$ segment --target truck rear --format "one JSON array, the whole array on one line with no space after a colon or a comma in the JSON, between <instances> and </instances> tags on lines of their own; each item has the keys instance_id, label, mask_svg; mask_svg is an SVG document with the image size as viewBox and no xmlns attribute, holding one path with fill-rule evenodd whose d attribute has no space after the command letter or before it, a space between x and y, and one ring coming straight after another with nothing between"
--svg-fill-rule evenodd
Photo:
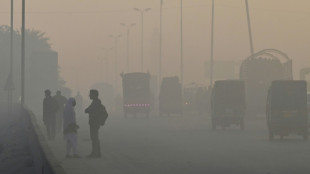
<instances>
[{"instance_id":1,"label":"truck rear","mask_svg":"<svg viewBox=\"0 0 310 174\"><path fill-rule=\"evenodd\" d=\"M211 103L212 130L215 130L217 125L221 126L225 128L233 124L240 126L241 129L244 129L245 102L245 86L243 81L239 80L222 80L220 81L216 81L212 90Z\"/></svg>"},{"instance_id":2,"label":"truck rear","mask_svg":"<svg viewBox=\"0 0 310 174\"><path fill-rule=\"evenodd\" d=\"M145 114L148 118L149 114L151 105L150 84L150 74L141 72L135 72L133 73L121 74L122 79L123 93L123 107L125 118L129 114L131 114L135 116L140 113Z\"/></svg>"}]
</instances>

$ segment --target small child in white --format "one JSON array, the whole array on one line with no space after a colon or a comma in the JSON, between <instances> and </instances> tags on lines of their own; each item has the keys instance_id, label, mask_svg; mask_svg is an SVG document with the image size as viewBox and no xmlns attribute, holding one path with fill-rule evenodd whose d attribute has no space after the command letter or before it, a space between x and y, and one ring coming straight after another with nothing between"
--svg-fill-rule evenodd
<instances>
[{"instance_id":1,"label":"small child in white","mask_svg":"<svg viewBox=\"0 0 310 174\"><path fill-rule=\"evenodd\" d=\"M76 117L74 108L76 104L76 102L74 98L69 98L65 106L63 117L64 125L64 134L67 144L67 152L66 157L69 158L80 158L80 157L77 153L77 130L79 127L76 123ZM71 152L72 150L72 154L71 156Z\"/></svg>"}]
</instances>

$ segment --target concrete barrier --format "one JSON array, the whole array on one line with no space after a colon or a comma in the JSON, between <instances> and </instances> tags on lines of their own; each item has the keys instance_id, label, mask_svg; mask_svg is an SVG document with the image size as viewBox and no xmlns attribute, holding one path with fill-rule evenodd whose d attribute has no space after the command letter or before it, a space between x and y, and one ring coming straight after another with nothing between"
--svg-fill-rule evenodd
<instances>
[{"instance_id":1,"label":"concrete barrier","mask_svg":"<svg viewBox=\"0 0 310 174\"><path fill-rule=\"evenodd\" d=\"M45 138L42 133L40 129L35 116L32 111L31 111L27 109L23 109L22 114L24 114L25 115L24 120L27 127L28 133L29 147L34 159L34 163L36 172L36 174L66 174L65 170L62 167L58 161L57 161L52 152L49 148Z\"/></svg>"}]
</instances>

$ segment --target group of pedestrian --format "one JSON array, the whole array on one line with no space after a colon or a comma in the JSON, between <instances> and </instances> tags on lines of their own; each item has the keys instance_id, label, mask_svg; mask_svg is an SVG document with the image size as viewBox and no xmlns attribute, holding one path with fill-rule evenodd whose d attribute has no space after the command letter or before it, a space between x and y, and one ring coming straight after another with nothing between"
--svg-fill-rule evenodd
<instances>
[{"instance_id":1,"label":"group of pedestrian","mask_svg":"<svg viewBox=\"0 0 310 174\"><path fill-rule=\"evenodd\" d=\"M43 103L43 120L47 130L47 136L49 140L55 139L56 133L56 123L63 123L62 129L66 141L67 151L66 158L80 158L77 152L77 131L79 128L76 121L76 116L75 107L77 103L75 98L71 97L67 100L64 96L62 96L59 90L53 98L50 90L45 90L45 97ZM90 158L101 158L101 153L99 137L99 128L104 125L107 118L108 114L105 107L101 102L99 98L99 91L92 89L89 94L89 96L92 101L92 103L85 109L85 113L89 115L90 135L92 143L91 153L87 156Z\"/></svg>"}]
</instances>

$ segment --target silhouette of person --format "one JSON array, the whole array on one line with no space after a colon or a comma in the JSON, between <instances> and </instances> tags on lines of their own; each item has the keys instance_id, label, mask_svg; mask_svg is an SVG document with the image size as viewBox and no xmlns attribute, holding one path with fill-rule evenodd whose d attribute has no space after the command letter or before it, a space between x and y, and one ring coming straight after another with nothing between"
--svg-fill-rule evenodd
<instances>
[{"instance_id":1,"label":"silhouette of person","mask_svg":"<svg viewBox=\"0 0 310 174\"><path fill-rule=\"evenodd\" d=\"M66 157L69 158L80 158L80 157L77 153L77 130L79 127L76 123L76 117L74 107L76 106L76 102L74 98L69 98L65 106L63 114L63 127L64 133L63 131L66 141L67 145L67 152ZM71 154L71 150L73 154L72 156Z\"/></svg>"},{"instance_id":2,"label":"silhouette of person","mask_svg":"<svg viewBox=\"0 0 310 174\"><path fill-rule=\"evenodd\" d=\"M99 93L97 90L91 89L93 90L90 90L89 96L92 101L92 102L89 107L85 109L85 113L89 114L89 115L90 135L92 143L92 150L90 154L87 156L90 158L99 158L101 157L101 153L99 137L99 129L102 124L100 122L100 117L101 117L100 113L100 109L101 109L103 105L102 106L101 102L99 98L98 99Z\"/></svg>"},{"instance_id":3,"label":"silhouette of person","mask_svg":"<svg viewBox=\"0 0 310 174\"><path fill-rule=\"evenodd\" d=\"M43 101L43 120L45 125L47 129L47 135L49 140L53 140L55 137L56 116L56 113L58 109L58 105L55 99L51 97L51 91L47 89L46 91L45 89L45 97Z\"/></svg>"},{"instance_id":4,"label":"silhouette of person","mask_svg":"<svg viewBox=\"0 0 310 174\"><path fill-rule=\"evenodd\" d=\"M61 91L57 91L55 96L53 97L56 101L58 105L58 109L56 113L56 129L58 133L60 133L62 129L63 123L62 124L63 120L63 117L64 107L67 101L66 96L65 98L62 94L61 96Z\"/></svg>"}]
</instances>

